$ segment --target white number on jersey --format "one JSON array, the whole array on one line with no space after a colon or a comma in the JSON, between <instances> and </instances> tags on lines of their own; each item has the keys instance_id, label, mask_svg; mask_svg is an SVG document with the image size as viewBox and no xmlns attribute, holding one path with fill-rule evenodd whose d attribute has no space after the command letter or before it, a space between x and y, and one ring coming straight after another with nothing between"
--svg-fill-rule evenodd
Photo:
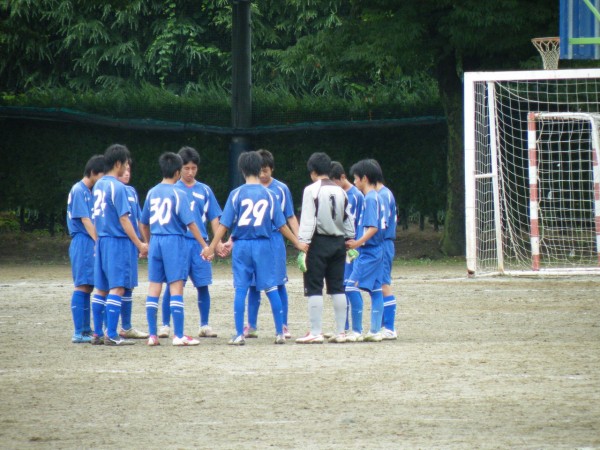
<instances>
[{"instance_id":1,"label":"white number on jersey","mask_svg":"<svg viewBox=\"0 0 600 450\"><path fill-rule=\"evenodd\" d=\"M151 225L157 221L162 225L169 223L171 216L172 203L170 198L163 199L159 198L154 198L150 200L150 210L152 214L149 221Z\"/></svg>"},{"instance_id":2,"label":"white number on jersey","mask_svg":"<svg viewBox=\"0 0 600 450\"><path fill-rule=\"evenodd\" d=\"M96 190L95 192L94 190L94 195L96 198L94 203L93 214L93 218L100 216L104 216L104 210L106 205L105 201L105 197L106 193L105 192L100 190Z\"/></svg>"},{"instance_id":3,"label":"white number on jersey","mask_svg":"<svg viewBox=\"0 0 600 450\"><path fill-rule=\"evenodd\" d=\"M242 208L244 209L238 222L238 226L246 226L250 224L252 220L249 216L252 214L254 221L252 226L258 227L262 225L265 213L268 207L268 201L264 199L259 200L256 204L250 199L244 199L241 203Z\"/></svg>"}]
</instances>

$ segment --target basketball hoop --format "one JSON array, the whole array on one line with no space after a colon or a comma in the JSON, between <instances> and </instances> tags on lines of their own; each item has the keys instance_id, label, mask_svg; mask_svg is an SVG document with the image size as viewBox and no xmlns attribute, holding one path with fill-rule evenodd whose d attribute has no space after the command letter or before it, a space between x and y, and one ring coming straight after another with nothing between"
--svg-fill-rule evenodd
<instances>
[{"instance_id":1,"label":"basketball hoop","mask_svg":"<svg viewBox=\"0 0 600 450\"><path fill-rule=\"evenodd\" d=\"M531 41L542 57L543 63L543 68L546 70L553 70L558 69L560 51L559 47L560 41L560 37L545 37L541 38L537 38L531 39Z\"/></svg>"}]
</instances>

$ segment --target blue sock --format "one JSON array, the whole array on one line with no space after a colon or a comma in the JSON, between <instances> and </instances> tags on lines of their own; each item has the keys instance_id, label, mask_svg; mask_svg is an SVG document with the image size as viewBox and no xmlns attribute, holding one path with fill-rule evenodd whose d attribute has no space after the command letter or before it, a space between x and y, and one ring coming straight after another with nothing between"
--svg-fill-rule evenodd
<instances>
[{"instance_id":1,"label":"blue sock","mask_svg":"<svg viewBox=\"0 0 600 450\"><path fill-rule=\"evenodd\" d=\"M251 287L248 292L248 324L250 328L257 329L257 322L260 305L260 291L257 291L255 287Z\"/></svg>"},{"instance_id":2,"label":"blue sock","mask_svg":"<svg viewBox=\"0 0 600 450\"><path fill-rule=\"evenodd\" d=\"M149 333L152 337L157 335L157 317L159 297L155 297L147 296L146 301L146 314L148 325Z\"/></svg>"},{"instance_id":3,"label":"blue sock","mask_svg":"<svg viewBox=\"0 0 600 450\"><path fill-rule=\"evenodd\" d=\"M84 297L85 293L82 291L74 290L72 294L71 303L71 308L72 316L74 327L74 334L78 335L82 335L84 328Z\"/></svg>"},{"instance_id":4,"label":"blue sock","mask_svg":"<svg viewBox=\"0 0 600 450\"><path fill-rule=\"evenodd\" d=\"M103 328L105 308L106 301L106 297L102 296L96 293L93 297L91 304L93 318L94 328L94 333L99 336L103 336Z\"/></svg>"},{"instance_id":5,"label":"blue sock","mask_svg":"<svg viewBox=\"0 0 600 450\"><path fill-rule=\"evenodd\" d=\"M373 333L377 333L381 330L381 326L383 317L384 302L383 298L383 294L381 290L377 291L373 291L370 293L372 305L371 306L371 322L370 331Z\"/></svg>"},{"instance_id":6,"label":"blue sock","mask_svg":"<svg viewBox=\"0 0 600 450\"><path fill-rule=\"evenodd\" d=\"M236 332L236 336L239 336L243 334L244 324L245 302L248 289L240 288L236 288L234 298L234 321Z\"/></svg>"},{"instance_id":7,"label":"blue sock","mask_svg":"<svg viewBox=\"0 0 600 450\"><path fill-rule=\"evenodd\" d=\"M346 286L346 294L349 299L351 312L352 330L359 333L362 333L363 300L360 292L358 288Z\"/></svg>"},{"instance_id":8,"label":"blue sock","mask_svg":"<svg viewBox=\"0 0 600 450\"><path fill-rule=\"evenodd\" d=\"M350 330L349 316L350 312L350 299L347 293L346 294L346 317L345 328L343 328L347 331Z\"/></svg>"},{"instance_id":9,"label":"blue sock","mask_svg":"<svg viewBox=\"0 0 600 450\"><path fill-rule=\"evenodd\" d=\"M162 316L162 325L166 326L170 325L171 314L170 305L170 288L168 284L167 284L165 292L163 296L162 307L161 306Z\"/></svg>"},{"instance_id":10,"label":"blue sock","mask_svg":"<svg viewBox=\"0 0 600 450\"><path fill-rule=\"evenodd\" d=\"M106 299L107 332L107 334L111 339L115 339L118 337L117 328L119 320L121 309L122 297L114 294L109 294Z\"/></svg>"},{"instance_id":11,"label":"blue sock","mask_svg":"<svg viewBox=\"0 0 600 450\"><path fill-rule=\"evenodd\" d=\"M270 302L275 325L276 335L283 334L282 326L283 328L283 317L281 299L277 288L271 288L271 290L267 290L266 294Z\"/></svg>"},{"instance_id":12,"label":"blue sock","mask_svg":"<svg viewBox=\"0 0 600 450\"><path fill-rule=\"evenodd\" d=\"M209 321L209 316L211 303L211 299L209 291L208 286L202 286L197 288L198 296L198 305L200 320L200 326L208 325Z\"/></svg>"},{"instance_id":13,"label":"blue sock","mask_svg":"<svg viewBox=\"0 0 600 450\"><path fill-rule=\"evenodd\" d=\"M287 326L288 320L288 295L287 290L285 285L280 285L279 284L278 289L279 296L281 300L282 312L282 321L283 325Z\"/></svg>"},{"instance_id":14,"label":"blue sock","mask_svg":"<svg viewBox=\"0 0 600 450\"><path fill-rule=\"evenodd\" d=\"M84 297L83 318L83 330L84 334L91 334L92 331L90 322L91 304L90 306L91 294L89 293L84 293Z\"/></svg>"},{"instance_id":15,"label":"blue sock","mask_svg":"<svg viewBox=\"0 0 600 450\"><path fill-rule=\"evenodd\" d=\"M184 334L184 310L183 295L172 295L170 301L170 305L171 315L173 319L174 335L179 338L182 338Z\"/></svg>"},{"instance_id":16,"label":"blue sock","mask_svg":"<svg viewBox=\"0 0 600 450\"><path fill-rule=\"evenodd\" d=\"M122 327L124 330L128 330L133 327L131 323L132 307L132 290L126 288L122 298L121 313L121 317Z\"/></svg>"},{"instance_id":17,"label":"blue sock","mask_svg":"<svg viewBox=\"0 0 600 450\"><path fill-rule=\"evenodd\" d=\"M386 329L394 331L395 329L395 319L397 303L394 294L383 298L384 304L383 321L383 325Z\"/></svg>"}]
</instances>

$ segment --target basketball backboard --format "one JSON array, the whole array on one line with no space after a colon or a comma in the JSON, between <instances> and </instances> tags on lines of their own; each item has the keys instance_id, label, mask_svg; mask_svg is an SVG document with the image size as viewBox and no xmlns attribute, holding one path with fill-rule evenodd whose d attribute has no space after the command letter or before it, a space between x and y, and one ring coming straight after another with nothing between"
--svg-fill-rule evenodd
<instances>
[{"instance_id":1,"label":"basketball backboard","mask_svg":"<svg viewBox=\"0 0 600 450\"><path fill-rule=\"evenodd\" d=\"M560 59L600 59L600 0L560 0Z\"/></svg>"}]
</instances>

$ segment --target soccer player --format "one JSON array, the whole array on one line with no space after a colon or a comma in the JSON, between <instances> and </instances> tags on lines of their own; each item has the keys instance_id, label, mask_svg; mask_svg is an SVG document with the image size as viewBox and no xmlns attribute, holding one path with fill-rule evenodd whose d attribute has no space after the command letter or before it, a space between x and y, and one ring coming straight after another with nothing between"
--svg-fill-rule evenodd
<instances>
[{"instance_id":1,"label":"soccer player","mask_svg":"<svg viewBox=\"0 0 600 450\"><path fill-rule=\"evenodd\" d=\"M352 217L355 231L358 229L358 223L359 215L362 209L364 198L362 192L348 180L344 169L341 163L337 161L332 161L329 176L331 180L344 189L348 198L348 213ZM354 261L346 261L344 273L344 282L347 280L352 272ZM350 306L349 298L347 298L347 309L346 316L345 331L349 332L349 321L348 314Z\"/></svg>"},{"instance_id":2,"label":"soccer player","mask_svg":"<svg viewBox=\"0 0 600 450\"><path fill-rule=\"evenodd\" d=\"M383 305L382 284L383 246L385 223L381 218L380 204L376 189L377 183L383 180L380 166L372 160L365 159L354 164L351 169L355 185L364 195L363 209L360 214L356 240L347 241L347 247L351 249L360 248L359 256L355 261L351 275L345 283L346 294L350 300L352 323L352 331L345 337L348 342L366 341L371 342L378 342L382 341L381 327L383 314ZM372 301L370 331L363 337L362 328L363 302L360 290L368 291Z\"/></svg>"},{"instance_id":3,"label":"soccer player","mask_svg":"<svg viewBox=\"0 0 600 450\"><path fill-rule=\"evenodd\" d=\"M242 153L238 160L238 166L247 183L231 191L222 214L219 226L209 247L203 250L203 257L212 261L217 246L227 231L231 229L231 237L234 242L232 256L233 281L235 290L234 305L234 318L236 333L229 342L230 345L244 345L244 315L246 295L253 282L258 290L264 290L271 304L276 333L275 344L284 344L281 301L277 287L273 262L274 258L271 242L271 236L275 227L300 250L307 250L306 244L301 244L287 226L279 204L270 191L260 184L260 175L262 159L259 153L252 151Z\"/></svg>"},{"instance_id":4,"label":"soccer player","mask_svg":"<svg viewBox=\"0 0 600 450\"><path fill-rule=\"evenodd\" d=\"M298 222L294 210L292 195L287 185L272 176L275 167L274 158L271 152L265 149L261 149L257 151L262 158L262 165L260 175L260 183L266 188L270 190L280 206L289 227L296 236L298 236ZM274 263L276 272L276 282L282 304L283 318L283 332L286 339L292 338L288 327L288 315L289 303L286 285L288 280L287 271L286 244L280 231L274 228L271 240L275 255ZM257 322L260 304L260 291L251 287L248 294L248 324L245 328L245 337L252 338L257 338Z\"/></svg>"},{"instance_id":5,"label":"soccer player","mask_svg":"<svg viewBox=\"0 0 600 450\"><path fill-rule=\"evenodd\" d=\"M177 181L176 186L185 192L190 203L196 224L204 240L208 242L207 223L209 221L214 235L219 223L219 218L222 211L212 190L209 186L196 180L200 159L198 152L193 147L182 147L178 153L183 163L180 180ZM199 312L199 327L198 336L206 338L217 337L217 333L209 326L209 317L211 302L209 287L212 283L212 264L200 257L201 249L197 241L189 229L186 234L186 241L190 254L189 276L197 292L197 301ZM168 337L170 332L169 324L170 320L170 290L168 286L163 297L162 310L162 325L159 331L158 337ZM217 247L217 254L221 253L222 244Z\"/></svg>"},{"instance_id":6,"label":"soccer player","mask_svg":"<svg viewBox=\"0 0 600 450\"><path fill-rule=\"evenodd\" d=\"M138 286L138 263L139 253L133 242L130 242L131 258L131 288L126 288L122 297L121 316L121 320L122 326L119 335L124 338L133 339L145 339L149 337L148 333L143 332L133 327L131 321L132 315L133 289ZM127 197L130 204L130 219L137 236L141 239L141 234L139 230L139 220L141 215L141 211L138 194L135 188L129 184L131 176L131 169L132 161L130 160L127 168L124 174L117 179L125 185L127 192Z\"/></svg>"},{"instance_id":7,"label":"soccer player","mask_svg":"<svg viewBox=\"0 0 600 450\"><path fill-rule=\"evenodd\" d=\"M308 160L307 167L313 183L304 189L299 234L299 241L309 245L306 257L306 271L304 275L304 294L308 299L308 312L311 330L303 337L296 339L296 343L305 344L324 343L322 332L323 290L325 280L328 294L332 297L336 327L336 334L330 338L328 342L341 343L346 341L345 327L347 304L344 288L344 270L346 258L345 240L353 239L355 234L352 217L347 213L348 199L344 190L330 179L331 159L327 154L320 152L312 154Z\"/></svg>"},{"instance_id":8,"label":"soccer player","mask_svg":"<svg viewBox=\"0 0 600 450\"><path fill-rule=\"evenodd\" d=\"M133 344L133 341L121 337L116 331L121 310L122 298L126 288L131 289L132 274L130 241L134 243L142 257L147 254L148 246L140 240L136 233L130 218L131 212L125 185L117 179L123 175L129 166L130 153L126 146L115 144L107 148L104 154L105 174L94 186L94 216L98 237L94 273L95 284L97 291L92 305L95 333L91 344L99 344L100 337L97 333L101 330L105 307L107 309L106 320L106 333L103 340L104 345L119 346Z\"/></svg>"},{"instance_id":9,"label":"soccer player","mask_svg":"<svg viewBox=\"0 0 600 450\"><path fill-rule=\"evenodd\" d=\"M160 155L159 162L163 180L148 192L140 221L140 227L145 240L150 243L148 262L149 287L146 302L146 310L150 336L148 340L148 346L155 346L160 344L157 334L157 319L158 303L164 281L169 285L171 295L170 307L174 328L173 346L195 346L200 342L184 334L184 307L183 296L184 282L188 276L190 253L185 235L189 229L201 248L207 246L195 221L191 206L186 193L175 186L180 177L183 161L178 154L167 152Z\"/></svg>"},{"instance_id":10,"label":"soccer player","mask_svg":"<svg viewBox=\"0 0 600 450\"><path fill-rule=\"evenodd\" d=\"M74 326L73 343L87 343L92 341L92 332L90 324L90 299L94 284L94 247L97 239L97 235L93 220L93 202L92 189L95 184L104 174L104 156L96 155L89 159L85 166L83 178L72 187L68 195L67 210L67 226L72 239L69 248L69 254L74 285L74 289L71 300L71 309Z\"/></svg>"}]
</instances>

